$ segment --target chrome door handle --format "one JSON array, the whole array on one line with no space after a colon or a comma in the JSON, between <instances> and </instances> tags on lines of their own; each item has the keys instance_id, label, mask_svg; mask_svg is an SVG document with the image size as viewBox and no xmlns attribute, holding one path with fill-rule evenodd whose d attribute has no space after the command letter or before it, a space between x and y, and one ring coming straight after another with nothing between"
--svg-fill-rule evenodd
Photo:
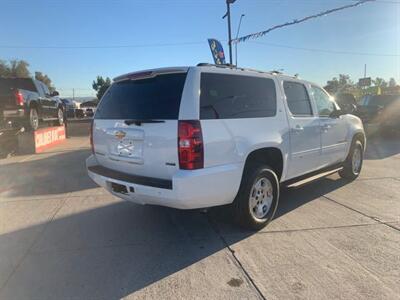
<instances>
[{"instance_id":1,"label":"chrome door handle","mask_svg":"<svg viewBox=\"0 0 400 300\"><path fill-rule=\"evenodd\" d=\"M303 127L299 125L298 125L293 128L292 129L293 131L299 133L303 131L304 131L304 127Z\"/></svg>"},{"instance_id":2,"label":"chrome door handle","mask_svg":"<svg viewBox=\"0 0 400 300\"><path fill-rule=\"evenodd\" d=\"M331 126L333 125L326 124L325 124L320 127L324 130L328 130L333 127Z\"/></svg>"}]
</instances>

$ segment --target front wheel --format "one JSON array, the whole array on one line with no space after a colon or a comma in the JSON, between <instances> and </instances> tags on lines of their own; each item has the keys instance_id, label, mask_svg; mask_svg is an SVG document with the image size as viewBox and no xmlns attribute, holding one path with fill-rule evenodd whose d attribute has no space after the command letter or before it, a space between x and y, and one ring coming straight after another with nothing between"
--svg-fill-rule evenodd
<instances>
[{"instance_id":1,"label":"front wheel","mask_svg":"<svg viewBox=\"0 0 400 300\"><path fill-rule=\"evenodd\" d=\"M359 175L361 171L363 162L363 158L364 150L362 143L358 140L355 140L352 145L350 151L350 152L345 162L344 161L343 169L339 171L339 175L343 178L347 179L352 180L356 179Z\"/></svg>"},{"instance_id":2,"label":"front wheel","mask_svg":"<svg viewBox=\"0 0 400 300\"><path fill-rule=\"evenodd\" d=\"M239 191L233 203L234 216L237 222L244 227L254 230L258 230L264 227L272 220L277 208L279 200L279 181L277 176L273 169L265 165L263 166L250 168L245 171Z\"/></svg>"}]
</instances>

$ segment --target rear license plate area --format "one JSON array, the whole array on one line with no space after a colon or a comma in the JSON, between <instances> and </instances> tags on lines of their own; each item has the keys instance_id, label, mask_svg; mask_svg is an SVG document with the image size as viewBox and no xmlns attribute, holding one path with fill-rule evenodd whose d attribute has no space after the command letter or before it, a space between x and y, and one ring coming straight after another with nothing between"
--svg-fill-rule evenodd
<instances>
[{"instance_id":1,"label":"rear license plate area","mask_svg":"<svg viewBox=\"0 0 400 300\"><path fill-rule=\"evenodd\" d=\"M111 182L111 188L113 192L123 194L128 194L127 186L123 185L117 183Z\"/></svg>"}]
</instances>

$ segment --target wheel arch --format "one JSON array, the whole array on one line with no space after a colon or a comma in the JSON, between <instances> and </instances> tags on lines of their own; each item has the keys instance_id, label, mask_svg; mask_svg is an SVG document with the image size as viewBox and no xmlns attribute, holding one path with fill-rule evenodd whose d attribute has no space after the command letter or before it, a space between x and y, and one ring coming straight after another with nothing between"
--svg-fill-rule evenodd
<instances>
[{"instance_id":1,"label":"wheel arch","mask_svg":"<svg viewBox=\"0 0 400 300\"><path fill-rule=\"evenodd\" d=\"M366 138L364 133L362 132L356 132L353 136L352 142L354 142L356 140L360 140L360 141L362 144L364 149L365 149L366 143Z\"/></svg>"},{"instance_id":2,"label":"wheel arch","mask_svg":"<svg viewBox=\"0 0 400 300\"><path fill-rule=\"evenodd\" d=\"M29 111L31 108L35 108L37 111L39 119L43 118L42 117L42 109L39 102L35 100L30 100L28 104L27 105L26 114L29 118Z\"/></svg>"},{"instance_id":3,"label":"wheel arch","mask_svg":"<svg viewBox=\"0 0 400 300\"><path fill-rule=\"evenodd\" d=\"M33 107L31 108L37 108L35 109L39 110L39 104L36 100L32 100L30 101L29 102L28 106L29 108Z\"/></svg>"},{"instance_id":4,"label":"wheel arch","mask_svg":"<svg viewBox=\"0 0 400 300\"><path fill-rule=\"evenodd\" d=\"M273 169L277 176L280 181L283 173L284 167L284 157L282 152L280 148L274 147L264 147L262 148L255 149L248 153L245 161L243 173L242 178L246 173L247 171L255 165L264 164L268 165Z\"/></svg>"},{"instance_id":5,"label":"wheel arch","mask_svg":"<svg viewBox=\"0 0 400 300\"><path fill-rule=\"evenodd\" d=\"M351 147L356 140L359 140L362 144L364 150L365 152L366 146L366 137L364 132L363 132L357 131L359 132L355 132L353 135L350 146L348 152L350 151Z\"/></svg>"},{"instance_id":6,"label":"wheel arch","mask_svg":"<svg viewBox=\"0 0 400 300\"><path fill-rule=\"evenodd\" d=\"M365 133L361 131L356 131L358 132L354 132L351 139L351 142L348 144L346 153L347 153L345 157L344 162L349 157L352 146L356 140L359 140L362 144L364 152L365 152L366 148L366 138Z\"/></svg>"}]
</instances>

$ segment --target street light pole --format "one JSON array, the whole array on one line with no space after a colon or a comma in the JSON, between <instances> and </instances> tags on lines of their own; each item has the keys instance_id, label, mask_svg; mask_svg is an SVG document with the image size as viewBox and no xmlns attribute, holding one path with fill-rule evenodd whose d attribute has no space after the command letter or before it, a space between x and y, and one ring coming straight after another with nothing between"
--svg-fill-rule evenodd
<instances>
[{"instance_id":1,"label":"street light pole","mask_svg":"<svg viewBox=\"0 0 400 300\"><path fill-rule=\"evenodd\" d=\"M224 19L227 15L228 27L228 43L229 49L230 63L232 66L233 61L232 60L232 45L231 28L231 19L230 8L230 4L232 4L237 0L226 0L227 8L227 12L223 17Z\"/></svg>"},{"instance_id":2,"label":"street light pole","mask_svg":"<svg viewBox=\"0 0 400 300\"><path fill-rule=\"evenodd\" d=\"M245 15L246 14L242 14L240 18L240 19L237 32L236 36L236 40L238 38L240 30L242 19ZM237 43L235 43L235 65L238 66L237 59Z\"/></svg>"}]
</instances>

